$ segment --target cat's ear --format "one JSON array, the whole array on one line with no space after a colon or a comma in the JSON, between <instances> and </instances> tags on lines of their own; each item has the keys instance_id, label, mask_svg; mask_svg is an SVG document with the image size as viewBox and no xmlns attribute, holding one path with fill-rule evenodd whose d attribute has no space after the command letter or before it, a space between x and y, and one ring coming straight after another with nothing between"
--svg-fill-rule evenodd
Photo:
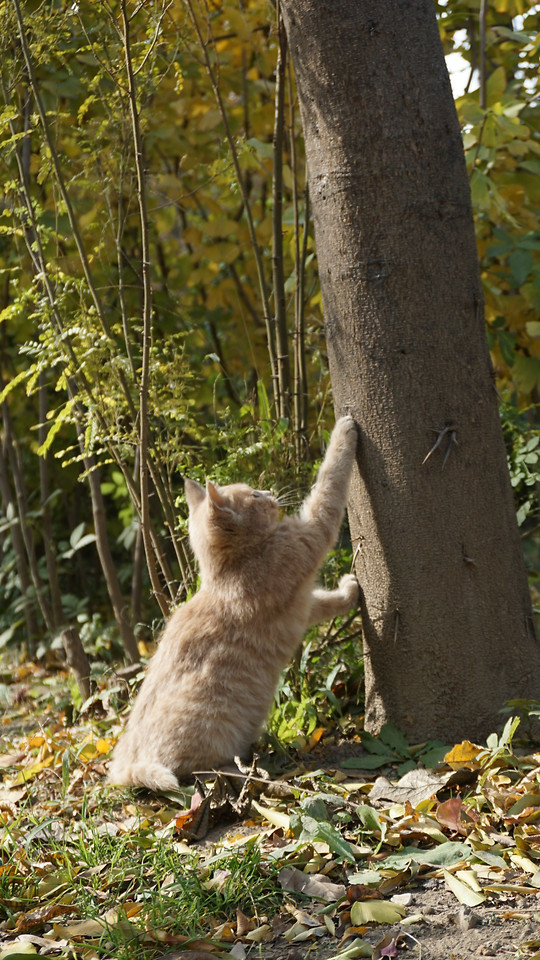
<instances>
[{"instance_id":1,"label":"cat's ear","mask_svg":"<svg viewBox=\"0 0 540 960\"><path fill-rule=\"evenodd\" d=\"M221 510L225 509L232 513L229 505L226 500L212 481L207 480L206 487L206 493L210 505Z\"/></svg>"},{"instance_id":2,"label":"cat's ear","mask_svg":"<svg viewBox=\"0 0 540 960\"><path fill-rule=\"evenodd\" d=\"M186 477L184 481L186 498L190 511L194 510L205 498L206 494L205 489L198 483Z\"/></svg>"}]
</instances>

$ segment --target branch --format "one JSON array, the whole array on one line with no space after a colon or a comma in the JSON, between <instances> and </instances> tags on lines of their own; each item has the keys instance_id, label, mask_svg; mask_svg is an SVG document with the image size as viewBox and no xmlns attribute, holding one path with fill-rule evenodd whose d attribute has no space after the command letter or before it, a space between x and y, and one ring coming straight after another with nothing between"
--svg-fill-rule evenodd
<instances>
[{"instance_id":1,"label":"branch","mask_svg":"<svg viewBox=\"0 0 540 960\"><path fill-rule=\"evenodd\" d=\"M132 63L129 24L125 0L121 0L120 8L122 17L124 50L135 157L141 238L141 273L143 300L142 309L142 319L143 329L142 342L141 373L139 391L139 444L140 466L139 481L140 491L141 525L148 568L153 590L164 616L168 615L170 606L162 587L157 570L150 530L148 449L149 443L148 408L148 398L150 374L150 351L152 335L152 295L150 270L149 230L148 219L143 144L136 95L135 77Z\"/></svg>"},{"instance_id":2,"label":"branch","mask_svg":"<svg viewBox=\"0 0 540 960\"><path fill-rule=\"evenodd\" d=\"M277 378L277 365L273 331L274 321L271 315L261 251L256 237L256 233L246 188L240 167L238 154L217 80L215 72L211 64L207 46L202 35L201 29L194 11L192 0L184 0L194 27L199 44L202 50L205 64L219 109L224 127L226 139L231 153L237 181L246 214L250 240L255 258L261 299L263 310L274 392L274 398L279 409L279 384Z\"/></svg>"},{"instance_id":3,"label":"branch","mask_svg":"<svg viewBox=\"0 0 540 960\"><path fill-rule=\"evenodd\" d=\"M479 16L479 25L480 55L479 59L480 63L480 107L485 110L486 108L486 32L487 12L488 0L481 0Z\"/></svg>"},{"instance_id":4,"label":"branch","mask_svg":"<svg viewBox=\"0 0 540 960\"><path fill-rule=\"evenodd\" d=\"M279 417L289 418L290 409L291 385L283 260L282 210L283 202L283 143L284 121L284 87L286 64L287 42L278 2L277 13L278 50L276 72L274 133L273 134L273 176L272 181L273 209L272 213L273 247L272 263L273 267L273 286L276 326L277 365L279 388Z\"/></svg>"}]
</instances>

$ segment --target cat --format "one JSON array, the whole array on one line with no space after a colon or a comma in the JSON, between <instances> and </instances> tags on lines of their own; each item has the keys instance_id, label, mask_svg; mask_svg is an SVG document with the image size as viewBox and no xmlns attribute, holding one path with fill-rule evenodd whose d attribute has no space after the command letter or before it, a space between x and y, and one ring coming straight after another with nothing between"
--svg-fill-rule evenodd
<instances>
[{"instance_id":1,"label":"cat","mask_svg":"<svg viewBox=\"0 0 540 960\"><path fill-rule=\"evenodd\" d=\"M337 421L315 484L297 515L280 518L279 501L268 491L255 490L243 482L221 487L208 480L205 488L185 478L191 544L200 567L201 585L195 596L175 611L169 619L135 702L126 729L115 748L108 776L108 783L144 787L156 792L178 789L180 781L196 771L208 771L244 756L260 734L269 711L280 674L296 650L308 626L344 614L359 603L359 586L354 574L344 575L335 590L313 589L318 569L337 537L344 512L357 443L357 431L353 417L345 416Z\"/></svg>"}]
</instances>

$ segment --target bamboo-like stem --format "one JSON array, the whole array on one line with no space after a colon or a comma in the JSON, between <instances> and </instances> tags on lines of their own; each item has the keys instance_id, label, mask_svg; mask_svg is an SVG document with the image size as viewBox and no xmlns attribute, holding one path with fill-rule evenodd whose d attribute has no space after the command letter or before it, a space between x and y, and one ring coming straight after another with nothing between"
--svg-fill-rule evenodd
<instances>
[{"instance_id":1,"label":"bamboo-like stem","mask_svg":"<svg viewBox=\"0 0 540 960\"><path fill-rule=\"evenodd\" d=\"M487 81L486 72L486 32L487 14L488 0L481 0L480 4L479 21L479 44L480 48L479 53L480 79L480 94L479 99L481 108L486 110L486 103L487 99L486 92L486 85Z\"/></svg>"},{"instance_id":2,"label":"bamboo-like stem","mask_svg":"<svg viewBox=\"0 0 540 960\"><path fill-rule=\"evenodd\" d=\"M103 496L101 488L101 474L95 457L86 451L82 410L77 402L77 387L69 377L67 383L68 393L74 404L75 424L81 455L89 484L96 545L107 589L116 621L118 625L125 651L130 662L138 662L139 658L138 648L132 628L126 613L126 608L114 560L110 549Z\"/></svg>"},{"instance_id":3,"label":"bamboo-like stem","mask_svg":"<svg viewBox=\"0 0 540 960\"><path fill-rule=\"evenodd\" d=\"M67 214L71 230L77 249L86 281L103 331L108 339L112 339L109 327L93 277L85 247L74 210L65 183L59 158L51 132L36 76L27 38L21 7L20 0L12 0L17 18L21 47L28 75L30 85L55 173L57 183Z\"/></svg>"},{"instance_id":4,"label":"bamboo-like stem","mask_svg":"<svg viewBox=\"0 0 540 960\"><path fill-rule=\"evenodd\" d=\"M294 334L293 338L294 354L293 394L294 400L294 425L296 440L296 458L300 460L307 446L307 376L305 346L305 313L304 294L309 215L309 191L306 183L304 195L304 226L302 246L300 242L300 228L298 186L298 172L294 120L294 93L292 79L292 68L289 60L288 69L289 114L289 132L293 194L295 271L294 317Z\"/></svg>"},{"instance_id":5,"label":"bamboo-like stem","mask_svg":"<svg viewBox=\"0 0 540 960\"><path fill-rule=\"evenodd\" d=\"M51 282L36 220L28 182L22 160L18 151L14 151L19 171L20 189L28 217L24 232L26 245L36 274L48 300L54 324L58 334L67 351L71 367L72 397L80 393L80 383L106 436L107 426L99 410L99 406L93 394L92 388L82 370L69 336L63 327L62 320L58 310L54 288ZM109 443L108 450L124 478L136 510L140 513L140 501L138 488L123 460ZM164 552L156 532L152 527L150 532L156 555L160 561L166 582L170 582ZM5 103L9 103L3 76L1 80ZM16 132L12 121L9 122L12 135ZM171 588L170 592L171 600L174 595ZM78 393L74 390L76 383Z\"/></svg>"},{"instance_id":6,"label":"bamboo-like stem","mask_svg":"<svg viewBox=\"0 0 540 960\"><path fill-rule=\"evenodd\" d=\"M86 281L103 330L108 339L112 340L108 323L94 281L83 240L65 183L59 159L51 133L38 85L28 44L19 0L13 0L19 28L20 41L32 91L36 104L61 195L64 203ZM141 210L141 235L143 247L141 259L143 294L143 353L141 378L145 376L145 350L147 350L146 361L146 376L148 372L149 350L149 337L148 332L151 328L151 297L148 244L148 220L146 214L146 202L142 142L136 101L135 82L129 48L129 21L125 15L125 2L122 7L124 29L124 48L129 85L128 92L134 137L139 203ZM148 564L153 588L163 613L167 612L168 604L160 584L153 553L150 547L148 496L148 416L144 420L139 412L145 455L141 459L141 471L145 476L146 490L139 495L145 511L143 526ZM119 374L120 383L132 417L136 420L129 388L121 368ZM173 537L183 577L186 582L190 562ZM148 382L139 389L140 400L147 409ZM172 534L174 530L174 519L171 526L171 517L174 513L169 502L166 510ZM156 488L163 487L153 470ZM144 217L142 212L141 201L144 206Z\"/></svg>"},{"instance_id":7,"label":"bamboo-like stem","mask_svg":"<svg viewBox=\"0 0 540 960\"><path fill-rule=\"evenodd\" d=\"M57 631L64 621L64 615L58 576L58 571L53 547L52 526L49 502L50 492L49 466L51 458L46 451L39 459L40 492L42 516L42 535L47 571L51 604L52 628ZM39 413L38 439L41 448L45 445L48 431L46 422L47 408L47 385L45 371L41 371L39 377L39 389L38 393Z\"/></svg>"},{"instance_id":8,"label":"bamboo-like stem","mask_svg":"<svg viewBox=\"0 0 540 960\"><path fill-rule=\"evenodd\" d=\"M278 52L276 72L274 130L273 137L273 168L272 189L273 201L272 222L273 244L272 262L273 268L273 288L276 323L276 347L279 390L279 417L288 418L290 414L291 383L283 259L282 211L283 203L283 164L285 81L287 42L278 1L277 12Z\"/></svg>"},{"instance_id":9,"label":"bamboo-like stem","mask_svg":"<svg viewBox=\"0 0 540 960\"><path fill-rule=\"evenodd\" d=\"M4 440L0 434L0 497L3 503L4 513L6 517L13 515L10 526L11 540L15 556L16 566L20 582L24 606L24 613L29 649L33 651L38 633L38 625L33 600L31 596L31 588L32 584L20 524L16 515L17 509L9 478L9 472L7 466L7 452Z\"/></svg>"},{"instance_id":10,"label":"bamboo-like stem","mask_svg":"<svg viewBox=\"0 0 540 960\"><path fill-rule=\"evenodd\" d=\"M304 222L301 246L296 269L295 308L295 394L298 455L304 454L307 444L308 420L308 388L305 341L305 274L309 232L309 189L306 183L304 194Z\"/></svg>"},{"instance_id":11,"label":"bamboo-like stem","mask_svg":"<svg viewBox=\"0 0 540 960\"><path fill-rule=\"evenodd\" d=\"M50 608L45 597L42 583L40 581L36 557L34 540L29 523L26 490L20 464L18 459L10 412L7 401L3 401L2 408L2 416L4 432L4 449L11 473L15 492L16 504L19 526L27 558L28 569L35 594L35 597L48 631L52 632L54 626ZM5 386L0 374L0 391Z\"/></svg>"},{"instance_id":12,"label":"bamboo-like stem","mask_svg":"<svg viewBox=\"0 0 540 960\"><path fill-rule=\"evenodd\" d=\"M279 386L277 374L277 362L274 338L274 329L275 321L271 314L269 299L261 251L257 239L250 203L240 165L237 148L232 134L227 114L215 72L212 65L208 51L208 46L205 41L195 12L192 0L184 0L196 33L203 55L205 65L218 106L224 127L225 135L232 159L238 185L245 210L250 240L255 260L264 319L271 370L275 404L278 410L280 405Z\"/></svg>"},{"instance_id":13,"label":"bamboo-like stem","mask_svg":"<svg viewBox=\"0 0 540 960\"><path fill-rule=\"evenodd\" d=\"M148 399L150 376L150 354L152 335L152 294L150 268L149 227L148 223L144 150L137 99L136 85L131 53L130 29L125 0L121 0L120 6L122 22L124 52L134 149L140 224L141 246L142 317L143 330L142 335L141 368L139 388L139 450L140 464L139 477L141 525L148 569L153 590L164 616L168 615L170 606L159 577L150 532L149 467L149 444Z\"/></svg>"}]
</instances>

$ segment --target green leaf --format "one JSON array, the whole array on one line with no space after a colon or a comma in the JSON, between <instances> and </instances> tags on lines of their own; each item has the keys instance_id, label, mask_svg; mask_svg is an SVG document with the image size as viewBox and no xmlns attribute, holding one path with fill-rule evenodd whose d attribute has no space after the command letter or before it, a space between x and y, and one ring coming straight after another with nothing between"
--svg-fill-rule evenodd
<instances>
[{"instance_id":1,"label":"green leaf","mask_svg":"<svg viewBox=\"0 0 540 960\"><path fill-rule=\"evenodd\" d=\"M482 209L488 209L491 203L489 178L477 168L475 168L471 176L470 183L472 203L476 207Z\"/></svg>"},{"instance_id":2,"label":"green leaf","mask_svg":"<svg viewBox=\"0 0 540 960\"><path fill-rule=\"evenodd\" d=\"M448 841L435 848L423 850L412 846L408 846L379 862L379 866L385 869L389 868L399 870L403 870L407 864L414 862L421 865L427 865L443 867L449 867L470 859L472 854L471 847L459 841Z\"/></svg>"},{"instance_id":3,"label":"green leaf","mask_svg":"<svg viewBox=\"0 0 540 960\"><path fill-rule=\"evenodd\" d=\"M518 249L509 255L508 261L516 287L519 287L526 281L533 267L533 258L532 253L528 250Z\"/></svg>"},{"instance_id":4,"label":"green leaf","mask_svg":"<svg viewBox=\"0 0 540 960\"><path fill-rule=\"evenodd\" d=\"M351 863L355 863L355 857L349 844L343 838L339 832L333 825L328 822L315 820L312 816L302 815L301 820L302 830L298 839L302 842L308 842L310 843L318 841L327 843L331 850L343 859Z\"/></svg>"},{"instance_id":5,"label":"green leaf","mask_svg":"<svg viewBox=\"0 0 540 960\"><path fill-rule=\"evenodd\" d=\"M67 400L63 407L59 411L56 415L54 420L49 430L46 438L43 444L38 447L37 452L39 456L44 456L49 449L55 436L60 430L65 421L67 420L75 403L77 402L77 398L73 398Z\"/></svg>"},{"instance_id":6,"label":"green leaf","mask_svg":"<svg viewBox=\"0 0 540 960\"><path fill-rule=\"evenodd\" d=\"M373 956L373 945L360 938L356 938L351 941L337 954L331 956L327 960L355 960L359 957L370 958ZM530 958L530 960L534 960L534 958Z\"/></svg>"},{"instance_id":7,"label":"green leaf","mask_svg":"<svg viewBox=\"0 0 540 960\"><path fill-rule=\"evenodd\" d=\"M504 69L501 65L491 73L487 80L486 87L486 97L488 106L493 106L493 104L500 100L506 88L506 74Z\"/></svg>"},{"instance_id":8,"label":"green leaf","mask_svg":"<svg viewBox=\"0 0 540 960\"><path fill-rule=\"evenodd\" d=\"M381 756L372 754L364 757L350 757L340 762L340 767L348 769L360 769L371 770L395 762L396 756L386 754Z\"/></svg>"},{"instance_id":9,"label":"green leaf","mask_svg":"<svg viewBox=\"0 0 540 960\"><path fill-rule=\"evenodd\" d=\"M523 355L517 355L512 369L512 373L519 389L524 393L528 393L540 383L540 360L535 357L530 357Z\"/></svg>"},{"instance_id":10,"label":"green leaf","mask_svg":"<svg viewBox=\"0 0 540 960\"><path fill-rule=\"evenodd\" d=\"M376 810L372 807L366 804L361 804L356 807L356 813L360 821L365 828L381 835L382 839L386 832L386 826L385 822L381 820Z\"/></svg>"},{"instance_id":11,"label":"green leaf","mask_svg":"<svg viewBox=\"0 0 540 960\"><path fill-rule=\"evenodd\" d=\"M472 854L473 858L489 865L504 869L507 869L508 865L502 857L489 851L483 850L474 850Z\"/></svg>"},{"instance_id":12,"label":"green leaf","mask_svg":"<svg viewBox=\"0 0 540 960\"><path fill-rule=\"evenodd\" d=\"M252 137L246 141L247 145L253 148L257 154L263 158L268 159L272 159L274 154L273 144L262 141L259 139Z\"/></svg>"},{"instance_id":13,"label":"green leaf","mask_svg":"<svg viewBox=\"0 0 540 960\"><path fill-rule=\"evenodd\" d=\"M302 800L300 806L305 813L317 821L328 821L328 811L326 806L320 797L308 796Z\"/></svg>"},{"instance_id":14,"label":"green leaf","mask_svg":"<svg viewBox=\"0 0 540 960\"><path fill-rule=\"evenodd\" d=\"M63 753L62 758L62 783L64 791L66 792L69 786L70 770L70 761L69 750L66 748Z\"/></svg>"},{"instance_id":15,"label":"green leaf","mask_svg":"<svg viewBox=\"0 0 540 960\"><path fill-rule=\"evenodd\" d=\"M34 369L36 365L32 365L31 369L24 369L22 370L8 382L0 393L0 404L2 404L9 394L19 383L27 378Z\"/></svg>"},{"instance_id":16,"label":"green leaf","mask_svg":"<svg viewBox=\"0 0 540 960\"><path fill-rule=\"evenodd\" d=\"M395 724L388 722L382 726L379 734L379 738L383 743L388 745L391 749L395 750L398 754L408 756L410 752L410 744L404 735Z\"/></svg>"},{"instance_id":17,"label":"green leaf","mask_svg":"<svg viewBox=\"0 0 540 960\"><path fill-rule=\"evenodd\" d=\"M540 806L540 795L528 793L521 797L513 805L505 814L505 818L515 817L525 809L528 807L535 807Z\"/></svg>"},{"instance_id":18,"label":"green leaf","mask_svg":"<svg viewBox=\"0 0 540 960\"><path fill-rule=\"evenodd\" d=\"M266 389L263 380L257 380L257 394L261 420L265 423L268 428L270 427L270 406Z\"/></svg>"}]
</instances>

